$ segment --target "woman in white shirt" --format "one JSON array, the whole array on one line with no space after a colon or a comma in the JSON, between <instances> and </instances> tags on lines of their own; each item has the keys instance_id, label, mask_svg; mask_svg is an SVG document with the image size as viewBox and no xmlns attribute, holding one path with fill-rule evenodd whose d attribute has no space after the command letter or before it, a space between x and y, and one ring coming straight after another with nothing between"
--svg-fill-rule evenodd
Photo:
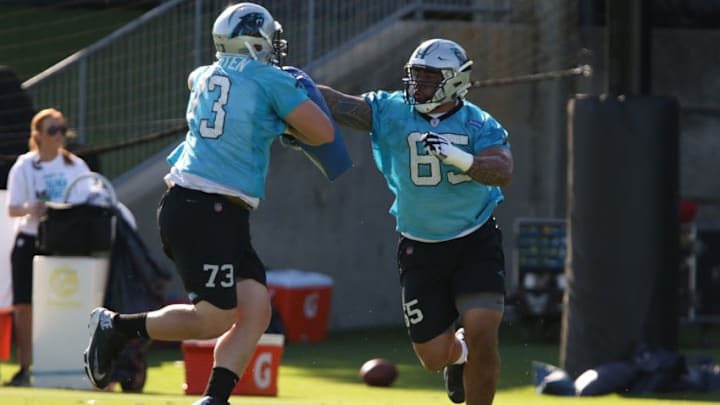
<instances>
[{"instance_id":1,"label":"woman in white shirt","mask_svg":"<svg viewBox=\"0 0 720 405\"><path fill-rule=\"evenodd\" d=\"M81 159L64 148L67 129L64 115L56 109L49 108L39 111L33 118L30 126L29 151L19 157L10 170L7 185L7 203L9 215L15 218L15 227L16 237L11 256L13 291L13 305L16 335L17 354L20 370L4 385L15 386L29 386L32 349L32 292L33 256L38 253L35 247L38 225L38 219L46 213L45 203L49 201L61 201L66 187L78 176L90 171L87 164Z\"/></svg>"}]
</instances>

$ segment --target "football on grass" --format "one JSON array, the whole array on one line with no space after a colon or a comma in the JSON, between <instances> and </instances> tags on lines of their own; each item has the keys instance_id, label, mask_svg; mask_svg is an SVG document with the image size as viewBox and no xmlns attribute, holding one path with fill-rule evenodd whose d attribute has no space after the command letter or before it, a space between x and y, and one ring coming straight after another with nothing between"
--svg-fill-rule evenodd
<instances>
[{"instance_id":1,"label":"football on grass","mask_svg":"<svg viewBox=\"0 0 720 405\"><path fill-rule=\"evenodd\" d=\"M366 361L362 366L359 373L361 378L367 385L387 387L393 384L398 375L398 371L394 363L386 359L380 358L377 358Z\"/></svg>"}]
</instances>

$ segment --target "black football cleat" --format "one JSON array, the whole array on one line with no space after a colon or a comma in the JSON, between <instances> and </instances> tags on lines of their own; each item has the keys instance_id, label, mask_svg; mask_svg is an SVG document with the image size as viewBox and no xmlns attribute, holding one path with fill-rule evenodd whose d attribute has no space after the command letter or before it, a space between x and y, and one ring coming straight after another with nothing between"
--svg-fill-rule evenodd
<instances>
[{"instance_id":1,"label":"black football cleat","mask_svg":"<svg viewBox=\"0 0 720 405\"><path fill-rule=\"evenodd\" d=\"M454 403L463 403L465 400L465 395L463 379L464 364L453 364L445 367L443 371L443 375L445 386L449 399ZM461 328L456 331L456 336L460 339L464 341L464 329Z\"/></svg>"},{"instance_id":2,"label":"black football cleat","mask_svg":"<svg viewBox=\"0 0 720 405\"><path fill-rule=\"evenodd\" d=\"M111 381L115 359L122 350L127 339L114 328L113 323L113 317L116 313L104 308L98 307L91 312L88 327L90 336L90 340L87 348L84 353L84 362L85 370L90 380L97 388L102 389L106 387Z\"/></svg>"},{"instance_id":3,"label":"black football cleat","mask_svg":"<svg viewBox=\"0 0 720 405\"><path fill-rule=\"evenodd\" d=\"M192 404L195 405L229 405L229 402L223 400L218 398L209 396L206 396Z\"/></svg>"},{"instance_id":4,"label":"black football cleat","mask_svg":"<svg viewBox=\"0 0 720 405\"><path fill-rule=\"evenodd\" d=\"M11 379L3 384L3 386L10 387L30 387L31 385L30 378L30 374L29 370L21 368L18 372L15 373Z\"/></svg>"},{"instance_id":5,"label":"black football cleat","mask_svg":"<svg viewBox=\"0 0 720 405\"><path fill-rule=\"evenodd\" d=\"M463 403L465 400L465 396L463 382L463 372L464 364L462 365L450 365L444 368L443 374L445 385L449 399L454 403Z\"/></svg>"}]
</instances>

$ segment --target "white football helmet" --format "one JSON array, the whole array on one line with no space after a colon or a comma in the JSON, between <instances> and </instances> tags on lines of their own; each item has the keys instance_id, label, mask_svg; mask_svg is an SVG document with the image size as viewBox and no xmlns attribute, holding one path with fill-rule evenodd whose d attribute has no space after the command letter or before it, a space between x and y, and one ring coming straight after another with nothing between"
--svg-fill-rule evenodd
<instances>
[{"instance_id":1,"label":"white football helmet","mask_svg":"<svg viewBox=\"0 0 720 405\"><path fill-rule=\"evenodd\" d=\"M264 63L275 64L281 64L287 53L287 41L281 38L282 30L281 24L273 18L267 9L254 3L242 2L228 7L218 16L214 23L212 33L215 46L219 55L228 54L249 54L255 59Z\"/></svg>"},{"instance_id":2,"label":"white football helmet","mask_svg":"<svg viewBox=\"0 0 720 405\"><path fill-rule=\"evenodd\" d=\"M429 113L443 103L464 97L471 85L470 80L470 74L472 62L468 57L464 49L458 44L452 41L443 39L430 39L420 44L413 52L405 66L406 75L403 79L405 90L405 99L408 104L413 105L416 110L422 113ZM415 98L415 89L418 84L417 73L418 69L438 71L442 74L443 79L436 84L436 90L433 96L426 100L419 100Z\"/></svg>"}]
</instances>

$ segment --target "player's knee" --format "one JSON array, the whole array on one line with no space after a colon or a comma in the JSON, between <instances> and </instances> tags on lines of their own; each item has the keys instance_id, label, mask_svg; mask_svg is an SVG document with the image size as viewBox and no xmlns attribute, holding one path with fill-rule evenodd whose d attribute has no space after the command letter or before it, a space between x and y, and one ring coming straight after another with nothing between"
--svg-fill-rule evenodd
<instances>
[{"instance_id":1,"label":"player's knee","mask_svg":"<svg viewBox=\"0 0 720 405\"><path fill-rule=\"evenodd\" d=\"M271 318L272 312L270 294L265 286L253 280L247 280L237 284L237 292L238 300L236 309L238 320L243 322L264 323L266 327Z\"/></svg>"},{"instance_id":2,"label":"player's knee","mask_svg":"<svg viewBox=\"0 0 720 405\"><path fill-rule=\"evenodd\" d=\"M237 321L241 320L244 325L264 330L269 326L272 315L272 309L269 300L267 302L263 300L257 300L259 301L250 306L239 305L237 309Z\"/></svg>"},{"instance_id":3,"label":"player's knee","mask_svg":"<svg viewBox=\"0 0 720 405\"><path fill-rule=\"evenodd\" d=\"M490 328L471 328L465 327L464 331L466 342L467 340L468 345L479 346L490 346L495 347L497 344L497 331Z\"/></svg>"},{"instance_id":4,"label":"player's knee","mask_svg":"<svg viewBox=\"0 0 720 405\"><path fill-rule=\"evenodd\" d=\"M489 356L493 357L497 355L497 349L498 345L497 332L493 330L469 330L466 326L465 331L465 337L469 355L471 357L487 358Z\"/></svg>"}]
</instances>

